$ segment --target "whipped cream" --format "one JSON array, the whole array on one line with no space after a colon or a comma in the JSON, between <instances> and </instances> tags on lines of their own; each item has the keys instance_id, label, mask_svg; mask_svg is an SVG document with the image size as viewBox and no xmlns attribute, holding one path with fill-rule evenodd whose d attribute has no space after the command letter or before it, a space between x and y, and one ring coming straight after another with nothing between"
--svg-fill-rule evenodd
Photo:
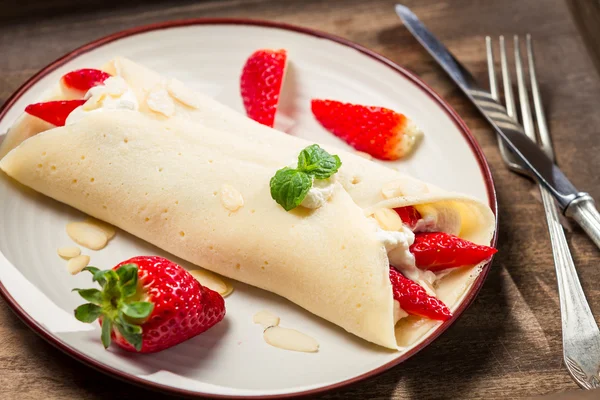
<instances>
[{"instance_id":1,"label":"whipped cream","mask_svg":"<svg viewBox=\"0 0 600 400\"><path fill-rule=\"evenodd\" d=\"M136 111L140 108L137 99L134 93L122 77L117 76L107 78L102 84L90 88L83 98L88 102L83 105L73 110L66 119L66 125L74 124L90 113L117 110L127 110Z\"/></svg>"},{"instance_id":2,"label":"whipped cream","mask_svg":"<svg viewBox=\"0 0 600 400\"><path fill-rule=\"evenodd\" d=\"M389 260L389 264L397 269L407 278L421 285L429 295L436 296L433 286L437 276L431 271L422 270L416 267L415 259L414 255L410 252L410 247L414 242L415 238L414 234L407 226L403 225L399 231L392 231L384 230L378 227L376 233L377 237L385 247Z\"/></svg>"},{"instance_id":3,"label":"whipped cream","mask_svg":"<svg viewBox=\"0 0 600 400\"><path fill-rule=\"evenodd\" d=\"M306 196L300 204L300 206L311 209L316 209L324 205L329 199L332 195L334 190L334 185L335 181L334 177L329 177L331 178L320 180L322 179L313 179L312 186Z\"/></svg>"}]
</instances>

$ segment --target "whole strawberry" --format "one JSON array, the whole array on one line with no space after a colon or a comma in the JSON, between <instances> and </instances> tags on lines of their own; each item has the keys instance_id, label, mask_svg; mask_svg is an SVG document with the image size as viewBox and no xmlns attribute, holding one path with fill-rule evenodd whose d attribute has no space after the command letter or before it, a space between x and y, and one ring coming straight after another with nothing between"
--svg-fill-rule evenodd
<instances>
[{"instance_id":1,"label":"whole strawberry","mask_svg":"<svg viewBox=\"0 0 600 400\"><path fill-rule=\"evenodd\" d=\"M314 116L323 127L346 142L358 151L365 152L376 158L384 160L396 160L408 154L423 134L410 119L404 115L387 108L346 103L330 100L313 99L311 103L311 109Z\"/></svg>"},{"instance_id":2,"label":"whole strawberry","mask_svg":"<svg viewBox=\"0 0 600 400\"><path fill-rule=\"evenodd\" d=\"M183 342L205 331L223 319L225 315L224 300L218 293L200 285L194 277L180 266L164 258L155 256L142 256L132 258L119 264L111 270L100 270L94 267L84 268L93 274L93 280L101 285L101 289L74 289L89 303L79 306L75 311L75 317L82 322L90 323L98 319L102 327L102 343L107 349L112 341L125 350L146 353L158 352Z\"/></svg>"},{"instance_id":3,"label":"whole strawberry","mask_svg":"<svg viewBox=\"0 0 600 400\"><path fill-rule=\"evenodd\" d=\"M276 50L262 49L254 52L247 60L243 68L240 80L240 90L247 116L256 121L266 126L273 127L283 81L287 58L286 51L282 49Z\"/></svg>"}]
</instances>

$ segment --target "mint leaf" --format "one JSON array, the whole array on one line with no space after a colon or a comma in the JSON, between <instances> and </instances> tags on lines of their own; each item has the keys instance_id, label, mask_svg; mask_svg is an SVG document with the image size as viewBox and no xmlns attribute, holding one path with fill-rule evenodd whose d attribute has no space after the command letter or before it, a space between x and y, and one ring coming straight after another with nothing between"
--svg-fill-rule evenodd
<instances>
[{"instance_id":1,"label":"mint leaf","mask_svg":"<svg viewBox=\"0 0 600 400\"><path fill-rule=\"evenodd\" d=\"M278 170L270 182L271 197L287 211L293 209L299 205L306 196L312 185L312 180L310 176L304 172L287 167Z\"/></svg>"},{"instance_id":2,"label":"mint leaf","mask_svg":"<svg viewBox=\"0 0 600 400\"><path fill-rule=\"evenodd\" d=\"M317 179L327 179L338 171L342 164L340 158L336 155L332 155L316 144L307 147L301 151L298 157L298 165L297 169L310 175L313 176Z\"/></svg>"}]
</instances>

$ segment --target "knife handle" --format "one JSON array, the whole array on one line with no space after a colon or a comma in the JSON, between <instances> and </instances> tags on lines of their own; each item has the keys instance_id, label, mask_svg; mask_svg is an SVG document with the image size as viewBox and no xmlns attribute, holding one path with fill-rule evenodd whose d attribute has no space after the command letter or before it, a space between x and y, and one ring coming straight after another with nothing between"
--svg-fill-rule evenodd
<instances>
[{"instance_id":1,"label":"knife handle","mask_svg":"<svg viewBox=\"0 0 600 400\"><path fill-rule=\"evenodd\" d=\"M600 247L600 214L596 208L592 197L586 193L582 193L569 204L565 211L565 215L575 220L592 240L599 249Z\"/></svg>"}]
</instances>

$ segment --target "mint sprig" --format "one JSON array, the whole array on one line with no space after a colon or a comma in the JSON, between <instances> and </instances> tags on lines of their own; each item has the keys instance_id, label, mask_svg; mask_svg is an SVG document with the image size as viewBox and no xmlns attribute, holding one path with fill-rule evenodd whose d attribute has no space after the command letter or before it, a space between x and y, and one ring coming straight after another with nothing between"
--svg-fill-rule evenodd
<instances>
[{"instance_id":1,"label":"mint sprig","mask_svg":"<svg viewBox=\"0 0 600 400\"><path fill-rule=\"evenodd\" d=\"M332 155L316 144L307 147L300 152L298 159L297 168L285 167L277 171L270 182L271 197L287 211L289 211L299 206L306 196L313 184L313 179L327 179L337 172L343 163L337 155Z\"/></svg>"}]
</instances>

